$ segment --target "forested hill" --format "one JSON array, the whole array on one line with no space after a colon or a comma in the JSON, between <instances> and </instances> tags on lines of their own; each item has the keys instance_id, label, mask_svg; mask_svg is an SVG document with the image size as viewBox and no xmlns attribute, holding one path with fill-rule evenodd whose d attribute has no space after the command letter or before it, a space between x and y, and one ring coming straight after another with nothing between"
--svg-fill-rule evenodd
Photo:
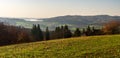
<instances>
[{"instance_id":1,"label":"forested hill","mask_svg":"<svg viewBox=\"0 0 120 58\"><path fill-rule=\"evenodd\" d=\"M91 25L98 26L98 27L103 25L105 23L112 20L120 20L120 16L116 16L102 15L91 16L87 16L73 15L68 15L64 16L61 16L49 18L36 19L34 18L30 19L32 18L2 18L1 16L0 21L1 22L5 22L12 25L19 26L23 26L27 28L31 28L33 24L40 24L42 29L47 28L45 27L49 26L49 29L53 29L57 26L64 25L65 24L69 25L73 30L75 27L81 27L79 28L83 27L81 28L88 26L86 25Z\"/></svg>"}]
</instances>

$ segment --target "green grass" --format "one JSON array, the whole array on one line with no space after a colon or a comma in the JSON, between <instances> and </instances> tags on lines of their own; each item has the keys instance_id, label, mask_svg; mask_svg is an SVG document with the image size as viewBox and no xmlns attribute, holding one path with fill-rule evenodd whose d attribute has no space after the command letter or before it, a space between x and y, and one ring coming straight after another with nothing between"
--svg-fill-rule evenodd
<instances>
[{"instance_id":1,"label":"green grass","mask_svg":"<svg viewBox=\"0 0 120 58\"><path fill-rule=\"evenodd\" d=\"M0 47L0 58L120 58L120 35L108 35L104 36L96 36L84 37L72 38L68 39L54 40L39 42L28 43L20 44L5 46Z\"/></svg>"}]
</instances>

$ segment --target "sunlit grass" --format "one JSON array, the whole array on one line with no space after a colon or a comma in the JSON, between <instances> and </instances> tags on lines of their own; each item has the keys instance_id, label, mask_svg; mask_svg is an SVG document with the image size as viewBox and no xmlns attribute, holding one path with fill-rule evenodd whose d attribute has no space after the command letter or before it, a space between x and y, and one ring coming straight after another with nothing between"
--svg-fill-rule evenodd
<instances>
[{"instance_id":1,"label":"sunlit grass","mask_svg":"<svg viewBox=\"0 0 120 58\"><path fill-rule=\"evenodd\" d=\"M110 58L116 58L114 57L119 58L120 56L120 35L108 35L104 36L98 36L82 37L66 39L56 40L45 41L39 42L28 43L20 44L5 46L0 47L0 58L82 58L80 57L85 58L108 58L112 57Z\"/></svg>"}]
</instances>

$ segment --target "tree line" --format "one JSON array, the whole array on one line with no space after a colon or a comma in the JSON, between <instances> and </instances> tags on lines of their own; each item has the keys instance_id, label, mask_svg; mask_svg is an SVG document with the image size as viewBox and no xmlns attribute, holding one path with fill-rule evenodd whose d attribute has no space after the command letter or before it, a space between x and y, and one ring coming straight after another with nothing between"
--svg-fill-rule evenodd
<instances>
[{"instance_id":1,"label":"tree line","mask_svg":"<svg viewBox=\"0 0 120 58\"><path fill-rule=\"evenodd\" d=\"M87 36L102 35L107 35L116 34L120 34L120 23L119 23L120 21L111 21L107 23L100 29L98 29L93 26L87 26L87 27L82 29L78 28L77 27L75 31L72 31L70 30L68 25L60 26L56 27L55 30L52 31L51 32L47 26L45 31L42 31L39 24L35 25L35 23L32 28L33 29L29 29L22 27L19 26L19 27L9 25L3 24L5 23L0 23L0 45L16 44L21 43L31 42L40 41L51 40L56 39L60 39L64 38L65 39L73 37Z\"/></svg>"},{"instance_id":2,"label":"tree line","mask_svg":"<svg viewBox=\"0 0 120 58\"><path fill-rule=\"evenodd\" d=\"M54 31L49 31L48 27L47 27L45 32L41 31L39 23L38 25L33 25L32 32L32 33L36 39L39 39L40 41L47 40L57 39L68 38L74 37L87 36L103 35L118 34L120 34L120 22L119 24L120 21L111 21L107 23L103 26L104 27L100 29L93 27L95 26L87 26L87 27L82 29L76 28L77 29L73 32L69 29L68 25L67 25L56 27ZM36 31L35 33L33 32Z\"/></svg>"}]
</instances>

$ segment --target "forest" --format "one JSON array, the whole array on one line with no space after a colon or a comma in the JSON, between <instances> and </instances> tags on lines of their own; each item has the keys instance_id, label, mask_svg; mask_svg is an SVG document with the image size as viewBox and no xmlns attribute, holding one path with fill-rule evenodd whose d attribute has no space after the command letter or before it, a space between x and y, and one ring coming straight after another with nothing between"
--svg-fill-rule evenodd
<instances>
[{"instance_id":1,"label":"forest","mask_svg":"<svg viewBox=\"0 0 120 58\"><path fill-rule=\"evenodd\" d=\"M54 29L56 30L49 30L49 26L45 28L47 29L44 31L42 31L39 24L36 25L35 23L32 28L33 29L29 29L19 26L14 26L6 24L1 22L0 25L0 46L14 44L25 43L30 42L43 41L50 40L59 39L63 39L63 38L65 39L73 37L77 37L88 36L105 35L120 34L120 23L119 23L120 21L110 21L106 23L105 23L103 27L99 29L89 25L85 28L76 28L76 30L75 31L71 31L69 28L69 26L67 24L63 26L59 26Z\"/></svg>"}]
</instances>

